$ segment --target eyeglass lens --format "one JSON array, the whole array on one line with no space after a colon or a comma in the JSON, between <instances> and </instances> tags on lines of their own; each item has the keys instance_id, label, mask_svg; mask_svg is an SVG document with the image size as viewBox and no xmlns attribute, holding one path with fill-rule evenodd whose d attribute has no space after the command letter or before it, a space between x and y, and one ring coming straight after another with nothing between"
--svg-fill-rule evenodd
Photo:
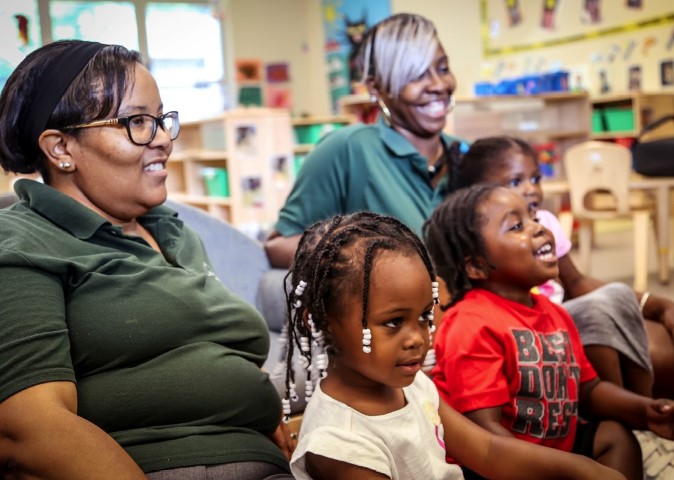
<instances>
[{"instance_id":1,"label":"eyeglass lens","mask_svg":"<svg viewBox=\"0 0 674 480\"><path fill-rule=\"evenodd\" d=\"M169 112L159 117L155 117L148 114L141 114L128 117L128 122L129 132L132 141L138 144L148 144L154 139L156 132L158 126L162 127L169 135L172 141L177 137L180 130L180 126L177 112Z\"/></svg>"}]
</instances>

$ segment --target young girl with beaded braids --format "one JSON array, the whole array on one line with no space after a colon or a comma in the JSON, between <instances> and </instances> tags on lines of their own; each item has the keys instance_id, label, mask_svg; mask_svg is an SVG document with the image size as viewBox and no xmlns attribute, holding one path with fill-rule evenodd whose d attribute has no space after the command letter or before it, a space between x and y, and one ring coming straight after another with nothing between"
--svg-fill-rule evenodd
<instances>
[{"instance_id":1,"label":"young girl with beaded braids","mask_svg":"<svg viewBox=\"0 0 674 480\"><path fill-rule=\"evenodd\" d=\"M450 455L481 474L494 479L597 479L625 478L589 459L489 433L448 407L440 398L431 380L421 371L433 329L433 312L438 297L435 271L425 248L416 234L394 218L366 212L339 215L313 225L302 235L289 276L286 293L289 312L287 366L287 395L283 406L288 416L290 403L302 393L311 398L304 414L298 444L291 461L292 472L297 479L463 479L460 467L445 462L445 455ZM295 392L292 356L296 350L303 357L308 377L306 392Z\"/></svg>"},{"instance_id":2,"label":"young girl with beaded braids","mask_svg":"<svg viewBox=\"0 0 674 480\"><path fill-rule=\"evenodd\" d=\"M495 184L478 184L452 193L433 214L424 227L426 245L451 296L447 311L435 336L436 364L431 373L441 396L448 404L485 429L504 438L516 438L560 450L586 455L634 480L643 478L640 447L630 429L649 430L666 438L672 438L674 430L673 401L655 400L626 390L608 381L601 381L584 353L578 330L567 311L541 294L531 293L532 288L559 275L553 234L537 221L534 211L521 196L512 190ZM471 479L486 476L466 462L465 477ZM590 422L579 421L579 413Z\"/></svg>"}]
</instances>

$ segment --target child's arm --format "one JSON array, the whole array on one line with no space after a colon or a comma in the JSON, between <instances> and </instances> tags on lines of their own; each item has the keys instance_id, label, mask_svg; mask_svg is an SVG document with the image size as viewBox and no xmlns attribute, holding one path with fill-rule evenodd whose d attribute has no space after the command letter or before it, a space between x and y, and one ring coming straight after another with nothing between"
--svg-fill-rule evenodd
<instances>
[{"instance_id":1,"label":"child's arm","mask_svg":"<svg viewBox=\"0 0 674 480\"><path fill-rule=\"evenodd\" d=\"M616 480L625 478L621 473L603 466L587 457L537 445L513 438L507 430L507 435L495 434L485 430L451 408L441 400L439 411L444 429L444 439L448 455L482 476L498 480L557 479L594 480L598 478L605 480Z\"/></svg>"},{"instance_id":2,"label":"child's arm","mask_svg":"<svg viewBox=\"0 0 674 480\"><path fill-rule=\"evenodd\" d=\"M590 292L604 285L604 282L590 277L578 271L569 254L562 256L558 261L559 271L559 278L568 299L572 299ZM668 331L672 339L674 339L674 303L666 298L653 295L649 293L642 305L642 312L644 318L661 323ZM643 298L643 293L639 292L635 292L638 302L641 302Z\"/></svg>"},{"instance_id":3,"label":"child's arm","mask_svg":"<svg viewBox=\"0 0 674 480\"><path fill-rule=\"evenodd\" d=\"M653 399L630 392L612 383L596 379L581 384L580 393L580 401L581 411L598 418L617 419L633 429L648 429L665 438L674 439L674 401L665 399Z\"/></svg>"},{"instance_id":4,"label":"child's arm","mask_svg":"<svg viewBox=\"0 0 674 480\"><path fill-rule=\"evenodd\" d=\"M566 297L570 299L586 294L604 285L605 283L585 275L578 270L568 254L558 259L559 277L561 283L565 290Z\"/></svg>"},{"instance_id":5,"label":"child's arm","mask_svg":"<svg viewBox=\"0 0 674 480\"><path fill-rule=\"evenodd\" d=\"M306 470L313 480L341 480L345 479L362 480L378 480L389 479L390 477L369 469L319 455L307 451L305 458L305 464Z\"/></svg>"}]
</instances>

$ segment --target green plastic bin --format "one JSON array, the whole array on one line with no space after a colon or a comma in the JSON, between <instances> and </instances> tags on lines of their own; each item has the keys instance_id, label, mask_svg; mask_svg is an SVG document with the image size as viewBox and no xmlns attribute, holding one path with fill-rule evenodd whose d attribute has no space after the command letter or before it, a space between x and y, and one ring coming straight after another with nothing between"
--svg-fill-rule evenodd
<instances>
[{"instance_id":1,"label":"green plastic bin","mask_svg":"<svg viewBox=\"0 0 674 480\"><path fill-rule=\"evenodd\" d=\"M630 131L634 129L634 113L632 109L624 108L607 108L605 111L607 130L611 132L622 131Z\"/></svg>"},{"instance_id":2,"label":"green plastic bin","mask_svg":"<svg viewBox=\"0 0 674 480\"><path fill-rule=\"evenodd\" d=\"M228 173L225 168L209 167L204 167L200 169L200 173L204 181L206 193L208 196L219 197L229 197Z\"/></svg>"},{"instance_id":3,"label":"green plastic bin","mask_svg":"<svg viewBox=\"0 0 674 480\"><path fill-rule=\"evenodd\" d=\"M592 133L601 133L605 131L604 119L604 115L603 110L594 110L592 113Z\"/></svg>"}]
</instances>

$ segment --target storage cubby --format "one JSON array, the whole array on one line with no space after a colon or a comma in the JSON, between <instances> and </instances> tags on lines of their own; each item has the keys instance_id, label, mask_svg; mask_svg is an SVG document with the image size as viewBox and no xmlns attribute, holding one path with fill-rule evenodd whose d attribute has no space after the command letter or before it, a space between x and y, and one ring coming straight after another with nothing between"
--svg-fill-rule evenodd
<instances>
[{"instance_id":1,"label":"storage cubby","mask_svg":"<svg viewBox=\"0 0 674 480\"><path fill-rule=\"evenodd\" d=\"M657 93L631 92L631 93L607 95L591 98L592 114L592 138L602 140L617 140L629 145L639 134L644 126L663 116L674 113L674 93ZM658 128L654 135L659 136L674 136L674 123L670 123Z\"/></svg>"},{"instance_id":2,"label":"storage cubby","mask_svg":"<svg viewBox=\"0 0 674 480\"><path fill-rule=\"evenodd\" d=\"M273 224L294 180L293 163L294 134L289 114L286 110L259 108L247 108L228 111L216 117L183 124L168 165L169 170L168 187L170 197L204 209L255 236Z\"/></svg>"}]
</instances>

